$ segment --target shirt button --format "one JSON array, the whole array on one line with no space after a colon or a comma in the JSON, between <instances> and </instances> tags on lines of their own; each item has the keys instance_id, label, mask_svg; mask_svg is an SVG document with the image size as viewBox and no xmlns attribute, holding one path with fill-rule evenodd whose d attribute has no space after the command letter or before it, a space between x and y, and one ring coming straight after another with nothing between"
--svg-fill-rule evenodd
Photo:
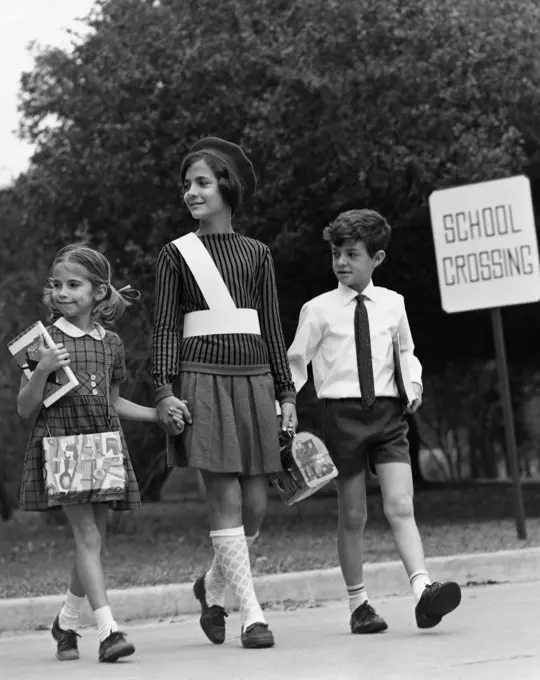
<instances>
[{"instance_id":1,"label":"shirt button","mask_svg":"<svg viewBox=\"0 0 540 680\"><path fill-rule=\"evenodd\" d=\"M95 381L96 379L96 375L94 374L93 373L90 377L92 381Z\"/></svg>"},{"instance_id":2,"label":"shirt button","mask_svg":"<svg viewBox=\"0 0 540 680\"><path fill-rule=\"evenodd\" d=\"M96 387L97 385L98 384L94 381L96 380L92 380L91 385L91 387Z\"/></svg>"},{"instance_id":3,"label":"shirt button","mask_svg":"<svg viewBox=\"0 0 540 680\"><path fill-rule=\"evenodd\" d=\"M98 393L99 392L95 389L93 389L92 392L93 395L97 395Z\"/></svg>"}]
</instances>

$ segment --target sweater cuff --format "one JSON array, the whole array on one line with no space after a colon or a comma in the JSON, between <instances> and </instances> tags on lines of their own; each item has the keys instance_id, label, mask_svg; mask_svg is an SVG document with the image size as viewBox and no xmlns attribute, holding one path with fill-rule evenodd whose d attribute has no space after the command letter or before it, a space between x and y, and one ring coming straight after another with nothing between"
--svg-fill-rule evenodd
<instances>
[{"instance_id":1,"label":"sweater cuff","mask_svg":"<svg viewBox=\"0 0 540 680\"><path fill-rule=\"evenodd\" d=\"M163 385L156 388L153 393L154 403L156 405L162 400L166 398L174 395L172 385Z\"/></svg>"},{"instance_id":2,"label":"sweater cuff","mask_svg":"<svg viewBox=\"0 0 540 680\"><path fill-rule=\"evenodd\" d=\"M282 392L277 395L278 396L278 400L280 404L281 405L285 403L291 403L295 405L296 405L296 393L291 391L285 391L287 392Z\"/></svg>"}]
</instances>

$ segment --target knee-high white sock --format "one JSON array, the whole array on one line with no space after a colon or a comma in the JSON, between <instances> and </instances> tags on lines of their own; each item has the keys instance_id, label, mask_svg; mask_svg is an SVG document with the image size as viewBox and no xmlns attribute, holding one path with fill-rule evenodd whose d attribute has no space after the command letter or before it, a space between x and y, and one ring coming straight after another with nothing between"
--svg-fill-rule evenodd
<instances>
[{"instance_id":1,"label":"knee-high white sock","mask_svg":"<svg viewBox=\"0 0 540 680\"><path fill-rule=\"evenodd\" d=\"M100 643L104 641L111 633L119 630L118 626L112 614L110 606L104 606L95 610L94 611L98 630L99 640Z\"/></svg>"},{"instance_id":2,"label":"knee-high white sock","mask_svg":"<svg viewBox=\"0 0 540 680\"><path fill-rule=\"evenodd\" d=\"M428 574L427 570L418 570L409 576L410 584L417 603L420 599L424 591L426 586L432 584Z\"/></svg>"},{"instance_id":3,"label":"knee-high white sock","mask_svg":"<svg viewBox=\"0 0 540 680\"><path fill-rule=\"evenodd\" d=\"M243 527L236 528L219 530L210 532L215 552L228 585L239 602L242 624L244 629L256 622L267 623L255 593L251 571L248 549Z\"/></svg>"},{"instance_id":4,"label":"knee-high white sock","mask_svg":"<svg viewBox=\"0 0 540 680\"><path fill-rule=\"evenodd\" d=\"M349 602L349 609L351 614L362 604L369 600L363 583L353 586L348 586L347 590Z\"/></svg>"},{"instance_id":5,"label":"knee-high white sock","mask_svg":"<svg viewBox=\"0 0 540 680\"><path fill-rule=\"evenodd\" d=\"M78 623L80 614L85 597L79 597L75 595L68 589L63 605L59 614L59 625L62 630L75 630Z\"/></svg>"},{"instance_id":6,"label":"knee-high white sock","mask_svg":"<svg viewBox=\"0 0 540 680\"><path fill-rule=\"evenodd\" d=\"M224 607L226 588L227 583L219 562L217 555L215 555L210 568L206 573L204 577L206 595L206 599L208 606L218 605ZM259 535L259 530L252 536L246 536L246 541L249 551ZM212 532L210 534L212 538Z\"/></svg>"},{"instance_id":7,"label":"knee-high white sock","mask_svg":"<svg viewBox=\"0 0 540 680\"><path fill-rule=\"evenodd\" d=\"M224 603L227 583L225 576L221 568L219 557L215 554L210 568L204 576L205 589L206 593L206 599L208 606L213 606L215 605L224 607ZM211 531L209 535L213 535Z\"/></svg>"}]
</instances>

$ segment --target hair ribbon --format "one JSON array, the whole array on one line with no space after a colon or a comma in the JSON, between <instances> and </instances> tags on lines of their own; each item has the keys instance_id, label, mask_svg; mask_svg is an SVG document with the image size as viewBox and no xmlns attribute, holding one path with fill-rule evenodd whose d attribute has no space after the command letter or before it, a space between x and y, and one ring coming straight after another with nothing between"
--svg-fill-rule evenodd
<instances>
[{"instance_id":1,"label":"hair ribbon","mask_svg":"<svg viewBox=\"0 0 540 680\"><path fill-rule=\"evenodd\" d=\"M122 287L116 291L122 297L128 300L139 300L141 297L141 293L137 290L132 288L130 284L127 284Z\"/></svg>"}]
</instances>

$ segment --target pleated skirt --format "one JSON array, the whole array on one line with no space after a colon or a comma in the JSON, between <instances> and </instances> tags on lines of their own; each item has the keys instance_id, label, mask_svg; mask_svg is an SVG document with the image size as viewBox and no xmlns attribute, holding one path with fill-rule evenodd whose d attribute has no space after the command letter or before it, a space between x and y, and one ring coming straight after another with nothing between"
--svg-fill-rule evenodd
<instances>
[{"instance_id":1,"label":"pleated skirt","mask_svg":"<svg viewBox=\"0 0 540 680\"><path fill-rule=\"evenodd\" d=\"M280 458L273 378L270 373L258 375L217 375L195 372L182 372L175 395L186 401L192 417L192 425L187 425L181 435L167 437L167 450L169 466L191 467L218 473L225 473L249 476L268 474L282 470Z\"/></svg>"}]
</instances>

